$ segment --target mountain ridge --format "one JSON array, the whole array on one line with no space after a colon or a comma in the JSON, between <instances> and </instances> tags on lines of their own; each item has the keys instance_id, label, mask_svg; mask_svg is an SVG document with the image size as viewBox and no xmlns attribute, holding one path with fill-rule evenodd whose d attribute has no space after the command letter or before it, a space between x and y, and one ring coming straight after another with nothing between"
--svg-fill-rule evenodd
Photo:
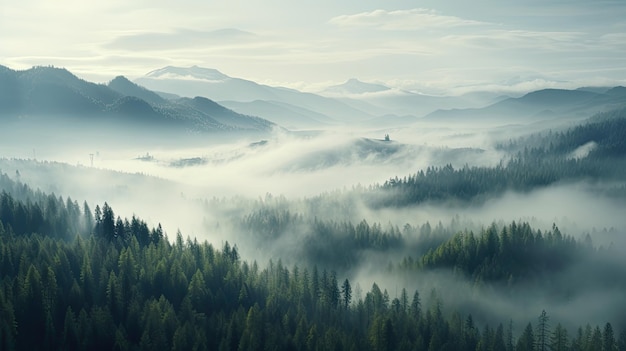
<instances>
[{"instance_id":1,"label":"mountain ridge","mask_svg":"<svg viewBox=\"0 0 626 351\"><path fill-rule=\"evenodd\" d=\"M92 122L109 120L125 124L131 123L148 124L143 127L173 127L202 132L225 130L248 130L269 131L276 125L260 118L239 114L222 106L211 111L195 109L179 100L165 100L153 91L140 86L120 75L106 85L89 82L79 78L64 68L47 67L39 66L24 70L14 70L0 65L0 118L7 120L17 120L22 116L46 117L39 120L52 122L62 116Z\"/></svg>"},{"instance_id":2,"label":"mountain ridge","mask_svg":"<svg viewBox=\"0 0 626 351\"><path fill-rule=\"evenodd\" d=\"M617 108L621 106L626 106L626 88L618 86L612 88L608 88L605 92L593 91L589 89L559 89L549 88L530 92L520 97L514 98L507 98L482 108L452 109L440 109L427 115L422 119L432 121L438 120L443 121L471 121L501 121L505 122L518 121L536 121L539 117L552 119L561 118L582 118L597 113Z\"/></svg>"},{"instance_id":3,"label":"mountain ridge","mask_svg":"<svg viewBox=\"0 0 626 351\"><path fill-rule=\"evenodd\" d=\"M338 122L351 123L370 119L376 117L365 111L353 107L341 101L315 94L282 87L275 87L240 78L230 77L214 69L195 66L189 68L168 66L161 69L152 71L145 76L137 78L134 82L151 90L172 93L185 97L203 96L215 101L230 101L242 103L247 103L260 100L277 102L297 106L327 117ZM269 114L262 117L276 123ZM206 79L206 72L210 78L218 77L223 79ZM195 74L195 78L188 79L190 73Z\"/></svg>"},{"instance_id":4,"label":"mountain ridge","mask_svg":"<svg viewBox=\"0 0 626 351\"><path fill-rule=\"evenodd\" d=\"M341 84L331 86L323 90L322 93L329 94L352 94L357 95L387 91L391 90L391 88L387 86L380 84L373 83L369 83L361 81L356 78L350 78L345 82Z\"/></svg>"}]
</instances>

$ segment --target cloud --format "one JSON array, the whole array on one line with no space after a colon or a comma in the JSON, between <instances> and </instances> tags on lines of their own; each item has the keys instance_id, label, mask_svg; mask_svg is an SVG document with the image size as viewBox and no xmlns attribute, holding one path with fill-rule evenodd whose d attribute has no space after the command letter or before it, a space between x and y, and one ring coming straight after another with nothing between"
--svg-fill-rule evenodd
<instances>
[{"instance_id":1,"label":"cloud","mask_svg":"<svg viewBox=\"0 0 626 351\"><path fill-rule=\"evenodd\" d=\"M169 32L147 32L130 34L119 36L104 46L107 48L135 51L142 50L157 50L202 47L206 45L217 44L229 44L253 41L256 34L233 28L222 29L209 31L201 31L189 29L179 29Z\"/></svg>"},{"instance_id":2,"label":"cloud","mask_svg":"<svg viewBox=\"0 0 626 351\"><path fill-rule=\"evenodd\" d=\"M504 49L525 48L538 49L550 51L568 50L585 48L587 47L581 44L586 35L581 32L558 32L519 30L505 30L499 29L480 32L449 35L442 38L444 43L455 46L460 45L471 46L486 49Z\"/></svg>"},{"instance_id":3,"label":"cloud","mask_svg":"<svg viewBox=\"0 0 626 351\"><path fill-rule=\"evenodd\" d=\"M599 42L607 47L622 50L626 49L626 33L608 33L603 35L599 38Z\"/></svg>"},{"instance_id":4,"label":"cloud","mask_svg":"<svg viewBox=\"0 0 626 351\"><path fill-rule=\"evenodd\" d=\"M344 27L373 27L385 30L413 30L427 28L446 28L464 26L488 25L489 23L478 21L465 19L454 16L443 15L436 11L430 9L417 8L413 9L389 11L380 9L369 12L364 12L351 15L343 15L332 18L329 23Z\"/></svg>"}]
</instances>

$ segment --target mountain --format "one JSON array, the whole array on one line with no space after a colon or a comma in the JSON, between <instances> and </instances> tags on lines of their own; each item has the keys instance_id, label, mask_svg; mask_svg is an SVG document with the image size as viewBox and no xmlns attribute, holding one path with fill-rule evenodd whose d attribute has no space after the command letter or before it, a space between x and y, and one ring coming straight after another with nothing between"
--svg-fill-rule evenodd
<instances>
[{"instance_id":1,"label":"mountain","mask_svg":"<svg viewBox=\"0 0 626 351\"><path fill-rule=\"evenodd\" d=\"M421 117L442 108L464 108L485 106L486 97L480 96L440 96L423 94L396 88L391 88L385 85L363 82L357 79L353 78L342 84L330 86L320 92L321 95L336 99L354 108L365 111L376 116L375 120L384 121L389 116Z\"/></svg>"},{"instance_id":2,"label":"mountain","mask_svg":"<svg viewBox=\"0 0 626 351\"><path fill-rule=\"evenodd\" d=\"M17 115L40 114L65 114L69 113L84 114L92 114L103 110L107 104L111 104L122 96L104 86L87 82L76 77L67 70L49 67L36 67L23 71L15 71L2 66L0 77L0 85L3 91L0 109L0 115L12 114Z\"/></svg>"},{"instance_id":3,"label":"mountain","mask_svg":"<svg viewBox=\"0 0 626 351\"><path fill-rule=\"evenodd\" d=\"M264 130L271 126L267 120L261 118L239 114L213 101L203 97L196 97L192 99L188 98L182 98L176 101L180 105L187 106L210 116L219 123L225 125L238 129L253 129Z\"/></svg>"},{"instance_id":4,"label":"mountain","mask_svg":"<svg viewBox=\"0 0 626 351\"><path fill-rule=\"evenodd\" d=\"M272 122L290 129L311 128L317 128L337 123L333 119L328 116L300 107L276 101L258 100L250 102L226 101L221 101L220 104L244 114L256 115Z\"/></svg>"},{"instance_id":5,"label":"mountain","mask_svg":"<svg viewBox=\"0 0 626 351\"><path fill-rule=\"evenodd\" d=\"M62 118L72 118L79 121L124 124L138 124L145 128L165 127L169 129L174 128L197 131L232 130L249 130L266 131L276 127L273 123L260 118L239 114L207 99L197 98L191 103L185 99L167 100L152 91L138 85L121 76L117 77L106 85L88 82L77 77L66 69L50 67L36 67L22 71L16 71L0 65L0 116L7 120L15 120L19 117L27 117L54 124Z\"/></svg>"},{"instance_id":6,"label":"mountain","mask_svg":"<svg viewBox=\"0 0 626 351\"><path fill-rule=\"evenodd\" d=\"M199 66L193 66L188 68L169 66L165 67L165 68L154 70L145 75L146 77L153 78L182 78L197 79L220 82L231 78L215 69L197 67Z\"/></svg>"},{"instance_id":7,"label":"mountain","mask_svg":"<svg viewBox=\"0 0 626 351\"><path fill-rule=\"evenodd\" d=\"M583 118L595 113L618 108L626 105L626 87L616 87L605 91L600 90L580 89L573 90L557 89L545 89L532 92L518 98L508 98L483 108L438 110L426 116L424 120L441 121L468 121L511 122L532 122L547 118L551 119L564 118Z\"/></svg>"},{"instance_id":8,"label":"mountain","mask_svg":"<svg viewBox=\"0 0 626 351\"><path fill-rule=\"evenodd\" d=\"M175 94L186 97L204 96L215 101L251 102L261 100L282 103L309 110L317 114L327 116L335 121L351 123L369 119L375 116L337 100L310 93L306 93L291 89L264 85L244 79L230 77L216 70L194 66L188 68L168 66L151 72L135 80L136 83L155 91L161 91Z\"/></svg>"},{"instance_id":9,"label":"mountain","mask_svg":"<svg viewBox=\"0 0 626 351\"><path fill-rule=\"evenodd\" d=\"M165 99L156 93L142 87L130 81L125 77L121 76L118 76L108 83L108 87L117 92L123 95L136 97L146 101L151 104L161 104L165 103Z\"/></svg>"},{"instance_id":10,"label":"mountain","mask_svg":"<svg viewBox=\"0 0 626 351\"><path fill-rule=\"evenodd\" d=\"M363 82L357 79L353 78L342 84L331 86L325 89L323 93L327 94L354 95L379 92L391 90L392 89L384 85Z\"/></svg>"},{"instance_id":11,"label":"mountain","mask_svg":"<svg viewBox=\"0 0 626 351\"><path fill-rule=\"evenodd\" d=\"M476 102L461 96L437 96L415 93L402 90L393 89L376 93L356 95L349 95L337 99L348 105L368 111L379 116L390 115L421 117L442 108L465 108L478 106Z\"/></svg>"}]
</instances>

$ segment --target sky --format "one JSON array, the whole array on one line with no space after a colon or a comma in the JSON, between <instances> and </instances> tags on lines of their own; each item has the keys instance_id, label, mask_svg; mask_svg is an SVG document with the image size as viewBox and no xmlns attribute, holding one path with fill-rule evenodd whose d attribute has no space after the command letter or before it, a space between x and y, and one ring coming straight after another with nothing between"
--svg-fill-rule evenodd
<instances>
[{"instance_id":1,"label":"sky","mask_svg":"<svg viewBox=\"0 0 626 351\"><path fill-rule=\"evenodd\" d=\"M15 69L25 69L35 65L52 65L66 68L84 79L105 83L120 74L133 79L164 66L199 66L217 69L230 76L310 91L356 78L419 92L439 94L504 87L529 91L535 88L626 84L626 1L545 0L513 1L478 0L427 1L385 0L340 1L234 0L230 1L162 0L105 1L73 0L44 1L40 0L0 0L0 64Z\"/></svg>"}]
</instances>

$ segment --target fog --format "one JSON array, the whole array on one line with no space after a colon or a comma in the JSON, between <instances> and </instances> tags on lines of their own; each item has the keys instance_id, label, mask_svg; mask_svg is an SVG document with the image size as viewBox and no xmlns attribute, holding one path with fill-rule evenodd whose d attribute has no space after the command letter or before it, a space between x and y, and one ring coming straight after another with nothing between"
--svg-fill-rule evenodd
<instances>
[{"instance_id":1,"label":"fog","mask_svg":"<svg viewBox=\"0 0 626 351\"><path fill-rule=\"evenodd\" d=\"M578 180L535 189L526 193L506 192L477 203L451 202L421 204L408 207L372 209L359 195L371 186L395 177L404 177L433 166L495 166L510 156L495 146L537 130L545 130L545 125L507 126L444 125L418 122L394 129L334 127L326 130L292 132L278 129L270 133L189 134L182 140L166 133L137 138L133 132L114 129L96 130L64 127L64 135L30 127L26 138L7 130L0 132L0 137L8 141L2 149L0 170L13 178L43 191L89 203L92 208L107 201L121 218L136 215L153 227L160 222L171 240L179 228L184 236L208 241L220 247L226 240L238 246L243 260L255 260L263 265L270 259L280 259L289 266L310 264L303 255L315 232L309 224L315 219L357 223L365 220L370 224L379 223L382 228L418 228L427 222L434 228L441 222L449 234L433 242L441 242L457 231L468 230L477 232L493 223L528 222L536 229L547 231L555 224L566 234L582 240L590 233L595 246L615 247L601 263L582 257L580 264L559 273L554 282L566 287L580 275L591 276L597 267L613 268L624 264L617 254L626 244L626 220L623 216L624 199L606 196L607 188L624 185ZM386 266L399 264L403 258L428 250L423 237L403 237L405 246L384 251L362 250L348 266L336 268L341 276L346 277L367 291L375 281L394 298L400 288L418 289L425 298L434 287L444 300L445 309L473 313L478 321L487 322L515 320L519 331L545 308L553 319L573 329L582 323L623 322L615 312L615 306L624 306L624 296L614 289L582 288L565 299L550 288L522 287L513 292L499 286L477 286L463 277L443 271L425 272L414 275L390 275L385 273ZM241 220L262 206L288 210L303 217L302 224L291 226L272 238L255 236L254 232L241 231ZM597 145L589 142L574 151L570 157L583 158ZM550 127L563 127L553 121Z\"/></svg>"},{"instance_id":2,"label":"fog","mask_svg":"<svg viewBox=\"0 0 626 351\"><path fill-rule=\"evenodd\" d=\"M106 125L91 127L68 122L60 125L40 127L35 123L24 123L16 129L0 131L0 136L5 142L0 170L12 176L18 170L22 181L36 188L81 201L85 200L93 207L106 201L124 218L136 214L153 225L162 223L170 235L180 229L184 234L210 240L212 236L204 234L203 222L210 222L213 215L199 208L196 202L207 199L239 197L255 199L271 194L294 200L303 197L313 197L324 193L381 183L393 177L411 174L431 166L496 165L503 156L491 146L493 138L485 128L465 128L458 130L431 124L424 124L394 130L336 128L323 131L290 132L281 130L266 134L244 133L229 133L179 136L158 132L142 133L139 139L135 132ZM359 220L366 217L359 214L350 220ZM391 141L383 141L384 134L389 134Z\"/></svg>"}]
</instances>

